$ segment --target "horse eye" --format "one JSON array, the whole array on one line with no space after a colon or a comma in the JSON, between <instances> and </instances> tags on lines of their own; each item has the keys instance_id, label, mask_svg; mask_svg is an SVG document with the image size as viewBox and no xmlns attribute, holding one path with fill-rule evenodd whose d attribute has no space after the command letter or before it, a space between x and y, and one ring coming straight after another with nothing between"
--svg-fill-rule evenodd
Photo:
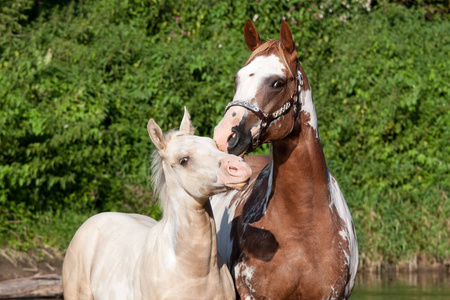
<instances>
[{"instance_id":1,"label":"horse eye","mask_svg":"<svg viewBox=\"0 0 450 300\"><path fill-rule=\"evenodd\" d=\"M184 157L179 160L179 161L182 166L186 166L189 160L189 156L185 157Z\"/></svg>"},{"instance_id":2,"label":"horse eye","mask_svg":"<svg viewBox=\"0 0 450 300\"><path fill-rule=\"evenodd\" d=\"M283 82L285 81L279 80L278 80L274 82L273 85L274 88L279 88L283 87L285 83Z\"/></svg>"}]
</instances>

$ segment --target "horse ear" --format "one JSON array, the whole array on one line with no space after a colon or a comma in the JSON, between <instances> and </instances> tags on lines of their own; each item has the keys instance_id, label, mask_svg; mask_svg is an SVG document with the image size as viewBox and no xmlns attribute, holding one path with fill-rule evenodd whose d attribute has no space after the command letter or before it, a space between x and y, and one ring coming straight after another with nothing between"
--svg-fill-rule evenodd
<instances>
[{"instance_id":1,"label":"horse ear","mask_svg":"<svg viewBox=\"0 0 450 300\"><path fill-rule=\"evenodd\" d=\"M257 31L255 27L250 19L248 19L245 24L244 31L244 33L245 41L250 51L252 51L252 52L262 44L261 40Z\"/></svg>"},{"instance_id":2,"label":"horse ear","mask_svg":"<svg viewBox=\"0 0 450 300\"><path fill-rule=\"evenodd\" d=\"M280 38L281 44L286 51L290 54L292 54L294 52L295 48L295 46L290 29L287 23L286 23L283 19L281 23L280 34Z\"/></svg>"},{"instance_id":3,"label":"horse ear","mask_svg":"<svg viewBox=\"0 0 450 300\"><path fill-rule=\"evenodd\" d=\"M162 150L166 148L166 142L165 138L161 129L155 122L153 119L150 119L147 126L148 131L150 138L155 145L159 150Z\"/></svg>"},{"instance_id":4,"label":"horse ear","mask_svg":"<svg viewBox=\"0 0 450 300\"><path fill-rule=\"evenodd\" d=\"M184 110L184 114L180 127L180 131L186 132L192 135L194 134L195 130L191 122L191 117L185 105Z\"/></svg>"}]
</instances>

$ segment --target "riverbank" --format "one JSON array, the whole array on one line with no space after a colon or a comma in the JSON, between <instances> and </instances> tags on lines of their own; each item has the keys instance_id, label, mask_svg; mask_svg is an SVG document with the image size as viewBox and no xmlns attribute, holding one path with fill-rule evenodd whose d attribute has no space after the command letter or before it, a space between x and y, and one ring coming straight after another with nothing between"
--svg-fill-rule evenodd
<instances>
[{"instance_id":1,"label":"riverbank","mask_svg":"<svg viewBox=\"0 0 450 300\"><path fill-rule=\"evenodd\" d=\"M55 248L48 247L44 247L36 251L25 253L5 248L0 248L0 281L33 276L50 275L61 275L63 258L65 254Z\"/></svg>"},{"instance_id":2,"label":"riverbank","mask_svg":"<svg viewBox=\"0 0 450 300\"><path fill-rule=\"evenodd\" d=\"M64 253L58 249L45 246L36 251L25 253L5 248L0 248L0 281L33 276L52 275L61 275ZM358 273L371 274L402 274L423 273L450 274L450 258L442 261L438 261L418 255L414 259L410 261L393 264L385 262L378 263L363 261L360 265Z\"/></svg>"}]
</instances>

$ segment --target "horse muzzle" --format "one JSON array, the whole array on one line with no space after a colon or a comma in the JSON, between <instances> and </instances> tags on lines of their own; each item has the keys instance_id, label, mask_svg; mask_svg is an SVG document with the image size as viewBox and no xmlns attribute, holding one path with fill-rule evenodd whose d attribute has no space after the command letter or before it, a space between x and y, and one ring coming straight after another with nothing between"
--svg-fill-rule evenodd
<instances>
[{"instance_id":1,"label":"horse muzzle","mask_svg":"<svg viewBox=\"0 0 450 300\"><path fill-rule=\"evenodd\" d=\"M233 155L226 155L221 161L220 170L218 174L218 183L234 189L241 190L247 185L252 174L252 170L249 165L245 162L243 158Z\"/></svg>"},{"instance_id":2,"label":"horse muzzle","mask_svg":"<svg viewBox=\"0 0 450 300\"><path fill-rule=\"evenodd\" d=\"M232 107L225 113L224 117L215 128L214 133L214 140L216 143L219 150L236 155L241 156L253 150L253 132L252 127L248 125L254 122L259 123L259 121L255 115L248 112L245 108L239 107Z\"/></svg>"}]
</instances>

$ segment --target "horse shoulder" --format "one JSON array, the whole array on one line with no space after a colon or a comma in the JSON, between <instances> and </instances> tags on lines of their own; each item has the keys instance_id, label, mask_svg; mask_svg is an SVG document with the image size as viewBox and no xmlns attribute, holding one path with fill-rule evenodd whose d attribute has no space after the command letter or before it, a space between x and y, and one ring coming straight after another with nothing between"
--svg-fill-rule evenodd
<instances>
[{"instance_id":1,"label":"horse shoulder","mask_svg":"<svg viewBox=\"0 0 450 300\"><path fill-rule=\"evenodd\" d=\"M148 217L128 214L107 212L96 215L87 220L77 231L68 249L64 262L63 272L64 292L70 294L73 289L70 285L72 281L79 285L78 289L85 285L96 300L106 296L110 299L127 299L133 295L133 280L136 270L136 265L142 254L147 237L149 228L155 225L156 221ZM71 279L78 278L76 281Z\"/></svg>"}]
</instances>

